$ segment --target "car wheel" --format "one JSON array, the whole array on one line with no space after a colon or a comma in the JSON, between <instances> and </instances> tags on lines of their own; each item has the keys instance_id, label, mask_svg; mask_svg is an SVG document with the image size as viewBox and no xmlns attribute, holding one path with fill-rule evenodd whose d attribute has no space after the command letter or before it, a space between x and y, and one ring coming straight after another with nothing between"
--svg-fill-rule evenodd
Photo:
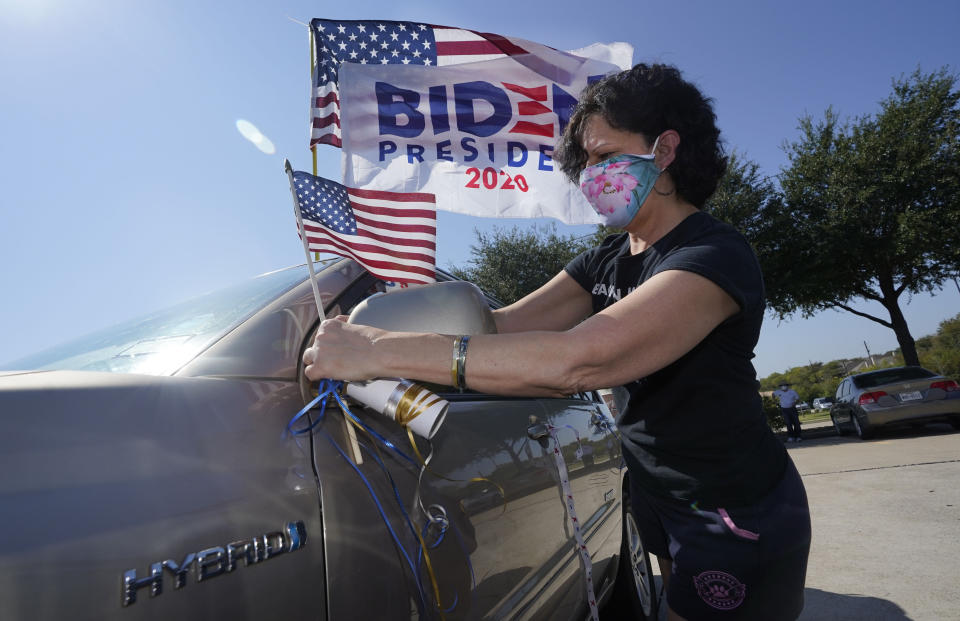
<instances>
[{"instance_id":1,"label":"car wheel","mask_svg":"<svg viewBox=\"0 0 960 621\"><path fill-rule=\"evenodd\" d=\"M629 497L625 490L623 501L623 512L621 553L613 595L610 607L616 618L647 619L652 620L657 619L658 603L656 588L650 557L643 545L632 505Z\"/></svg>"},{"instance_id":2,"label":"car wheel","mask_svg":"<svg viewBox=\"0 0 960 621\"><path fill-rule=\"evenodd\" d=\"M851 419L855 431L858 437L863 440L869 439L873 435L873 431L865 421L861 421L859 417L855 414L851 414Z\"/></svg>"},{"instance_id":3,"label":"car wheel","mask_svg":"<svg viewBox=\"0 0 960 621\"><path fill-rule=\"evenodd\" d=\"M844 429L832 414L831 416L831 420L833 424L835 430L838 436L846 435L847 431L845 428Z\"/></svg>"},{"instance_id":4,"label":"car wheel","mask_svg":"<svg viewBox=\"0 0 960 621\"><path fill-rule=\"evenodd\" d=\"M952 416L948 419L952 427L957 430L960 430L960 416Z\"/></svg>"}]
</instances>

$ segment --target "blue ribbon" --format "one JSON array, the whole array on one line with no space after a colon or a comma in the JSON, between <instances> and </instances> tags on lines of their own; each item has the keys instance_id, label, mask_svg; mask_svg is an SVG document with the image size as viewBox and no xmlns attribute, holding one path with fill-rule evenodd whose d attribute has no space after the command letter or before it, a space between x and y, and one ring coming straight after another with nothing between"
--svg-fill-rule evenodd
<instances>
[{"instance_id":1,"label":"blue ribbon","mask_svg":"<svg viewBox=\"0 0 960 621\"><path fill-rule=\"evenodd\" d=\"M416 463L400 451L390 442L361 422L349 409L338 394L343 382L323 379L318 384L318 396L291 418L286 428L294 437L309 433L324 420L328 396L333 395L345 414L355 421L366 431L412 463ZM382 504L368 479L328 433L321 429L320 433L362 480L375 504L379 513L395 544L401 551L415 579L420 602L421 612L427 608L426 599L420 579L419 562L415 565L388 518ZM397 486L382 460L366 445L360 444L373 457L380 467L387 475L404 518L416 540L416 533L412 521L403 504ZM299 429L293 429L295 423L319 404L319 411L315 421L307 426Z\"/></svg>"},{"instance_id":2,"label":"blue ribbon","mask_svg":"<svg viewBox=\"0 0 960 621\"><path fill-rule=\"evenodd\" d=\"M286 427L288 432L295 436L309 433L324 417L327 399L331 392L334 396L342 383L324 379L319 382L318 387L319 394L295 415L291 418ZM293 425L308 412L315 407L319 402L320 410L316 421L304 428L294 430Z\"/></svg>"},{"instance_id":3,"label":"blue ribbon","mask_svg":"<svg viewBox=\"0 0 960 621\"><path fill-rule=\"evenodd\" d=\"M346 416L347 416L361 428L375 438L392 451L419 470L420 464L407 455L389 440L384 437L379 433L364 423L355 415L351 411L338 392L334 391L333 396ZM341 383L337 382L338 386Z\"/></svg>"},{"instance_id":4,"label":"blue ribbon","mask_svg":"<svg viewBox=\"0 0 960 621\"><path fill-rule=\"evenodd\" d=\"M287 430L294 435L300 435L308 433L317 425L324 415L328 397L332 396L347 417L397 455L419 470L420 464L398 448L395 444L367 425L355 415L351 411L340 394L343 382L325 379L318 382L318 396L292 417L287 426ZM292 426L309 411L320 403L320 412L317 420L308 426L294 431Z\"/></svg>"},{"instance_id":5,"label":"blue ribbon","mask_svg":"<svg viewBox=\"0 0 960 621\"><path fill-rule=\"evenodd\" d=\"M382 505L375 491L367 478L344 452L330 435L321 430L320 432L330 443L333 447L362 480L375 504L379 513L393 540L402 553L411 570L412 574L417 577L416 584L421 606L421 611L426 609L426 599L419 578L419 573L415 567L407 551L401 542L384 510ZM405 510L403 515L407 516Z\"/></svg>"},{"instance_id":6,"label":"blue ribbon","mask_svg":"<svg viewBox=\"0 0 960 621\"><path fill-rule=\"evenodd\" d=\"M358 444L370 454L374 459L386 476L392 488L398 506L406 522L411 533L415 539L417 537L413 522L405 508L403 501L400 495L398 487L389 471L379 456L370 448L360 441ZM419 571L417 575L419 579Z\"/></svg>"},{"instance_id":7,"label":"blue ribbon","mask_svg":"<svg viewBox=\"0 0 960 621\"><path fill-rule=\"evenodd\" d=\"M449 527L453 528L465 557L471 577L471 593L475 592L476 584L474 571L463 541L457 530L455 525L448 519L442 521L436 520L430 520L423 526L422 536L425 540L428 534L429 528L432 524L439 524L440 531L436 540L431 544L426 545L430 549L436 549L442 542ZM454 591L454 598L452 604L447 608L440 611L446 613L452 612L457 606L459 602L459 594ZM422 550L418 550L417 566L419 570L423 560L423 555Z\"/></svg>"},{"instance_id":8,"label":"blue ribbon","mask_svg":"<svg viewBox=\"0 0 960 621\"><path fill-rule=\"evenodd\" d=\"M412 459L389 440L359 419L349 408L340 394L344 382L325 379L318 382L318 395L291 418L285 429L294 437L312 432L324 419L328 398L332 396L343 412L351 421L392 452L418 469L423 465ZM326 431L319 429L321 434L362 480L395 544L400 550L415 579L421 612L427 609L427 599L422 584L421 568L424 557L423 545L417 544L417 559L414 563L393 527L378 496L369 480L337 443ZM449 519L436 520L427 515L428 520L423 529L424 542L431 524L438 524L440 529L434 542L426 544L429 549L436 549L444 539L448 529L452 528L467 564L471 580L471 595L475 592L476 584L475 572L462 537L455 525ZM359 446L371 456L386 476L393 491L396 502L411 534L419 541L413 521L405 507L397 485L390 472L377 452L360 441ZM319 411L315 421L304 427L294 430L294 425L309 412L319 406ZM454 592L454 600L449 608L439 609L440 601L436 607L442 613L448 613L454 610L459 602L459 595ZM576 431L573 427L565 425Z\"/></svg>"}]
</instances>

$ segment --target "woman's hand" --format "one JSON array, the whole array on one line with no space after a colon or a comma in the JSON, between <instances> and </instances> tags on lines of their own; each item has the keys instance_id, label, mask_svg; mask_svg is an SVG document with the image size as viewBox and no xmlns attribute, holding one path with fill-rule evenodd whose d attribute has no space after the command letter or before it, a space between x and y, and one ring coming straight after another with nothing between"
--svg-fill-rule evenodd
<instances>
[{"instance_id":1,"label":"woman's hand","mask_svg":"<svg viewBox=\"0 0 960 621\"><path fill-rule=\"evenodd\" d=\"M333 319L323 320L315 337L314 344L305 351L302 359L305 367L304 371L307 378L313 381L326 378L345 381L360 381L378 377L374 347L377 337L385 331L370 327L346 323L347 316L342 315Z\"/></svg>"}]
</instances>

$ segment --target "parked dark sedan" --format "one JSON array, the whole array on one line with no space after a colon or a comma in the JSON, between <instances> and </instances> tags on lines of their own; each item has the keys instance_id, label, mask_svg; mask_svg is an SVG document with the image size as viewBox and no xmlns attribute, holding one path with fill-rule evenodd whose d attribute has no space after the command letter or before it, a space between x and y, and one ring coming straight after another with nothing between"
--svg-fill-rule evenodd
<instances>
[{"instance_id":1,"label":"parked dark sedan","mask_svg":"<svg viewBox=\"0 0 960 621\"><path fill-rule=\"evenodd\" d=\"M635 619L657 611L649 562L628 509L619 438L607 407L595 392L560 399L508 398L431 386L451 407L432 441L418 440L415 449L402 426L354 403L351 409L362 425L352 424L331 399L324 412L314 408L292 430L314 429L295 435L287 425L317 391L302 376L301 357L319 321L306 266L277 271L15 363L0 376L0 594L4 619L382 619L467 618L582 619L588 616L585 580L552 452L558 442L566 464L600 603L621 598ZM318 285L326 317L348 313L364 300L392 289L346 259L319 264ZM423 313L442 311L424 293Z\"/></svg>"},{"instance_id":2,"label":"parked dark sedan","mask_svg":"<svg viewBox=\"0 0 960 621\"><path fill-rule=\"evenodd\" d=\"M830 415L838 434L843 435L852 429L861 439L870 438L878 427L907 423L916 424L936 421L949 422L956 428L960 429L960 388L955 381L918 366L903 366L872 371L849 376L842 381L837 390L836 401L830 408Z\"/></svg>"}]
</instances>

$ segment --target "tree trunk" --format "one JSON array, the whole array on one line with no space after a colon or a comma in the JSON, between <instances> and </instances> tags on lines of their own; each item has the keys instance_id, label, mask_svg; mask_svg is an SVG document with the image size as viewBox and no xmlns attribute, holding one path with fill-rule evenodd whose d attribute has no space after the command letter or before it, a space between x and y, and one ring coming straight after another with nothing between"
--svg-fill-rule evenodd
<instances>
[{"instance_id":1,"label":"tree trunk","mask_svg":"<svg viewBox=\"0 0 960 621\"><path fill-rule=\"evenodd\" d=\"M892 280L888 281L884 279L880 283L880 288L883 295L883 304L889 313L892 327L896 335L905 364L919 366L920 364L915 341L910 333L907 323L898 303L898 296L895 291Z\"/></svg>"},{"instance_id":2,"label":"tree trunk","mask_svg":"<svg viewBox=\"0 0 960 621\"><path fill-rule=\"evenodd\" d=\"M891 321L906 365L911 365L920 366L915 340L911 335L905 319L898 305L895 301L893 307L894 308L890 309Z\"/></svg>"}]
</instances>

